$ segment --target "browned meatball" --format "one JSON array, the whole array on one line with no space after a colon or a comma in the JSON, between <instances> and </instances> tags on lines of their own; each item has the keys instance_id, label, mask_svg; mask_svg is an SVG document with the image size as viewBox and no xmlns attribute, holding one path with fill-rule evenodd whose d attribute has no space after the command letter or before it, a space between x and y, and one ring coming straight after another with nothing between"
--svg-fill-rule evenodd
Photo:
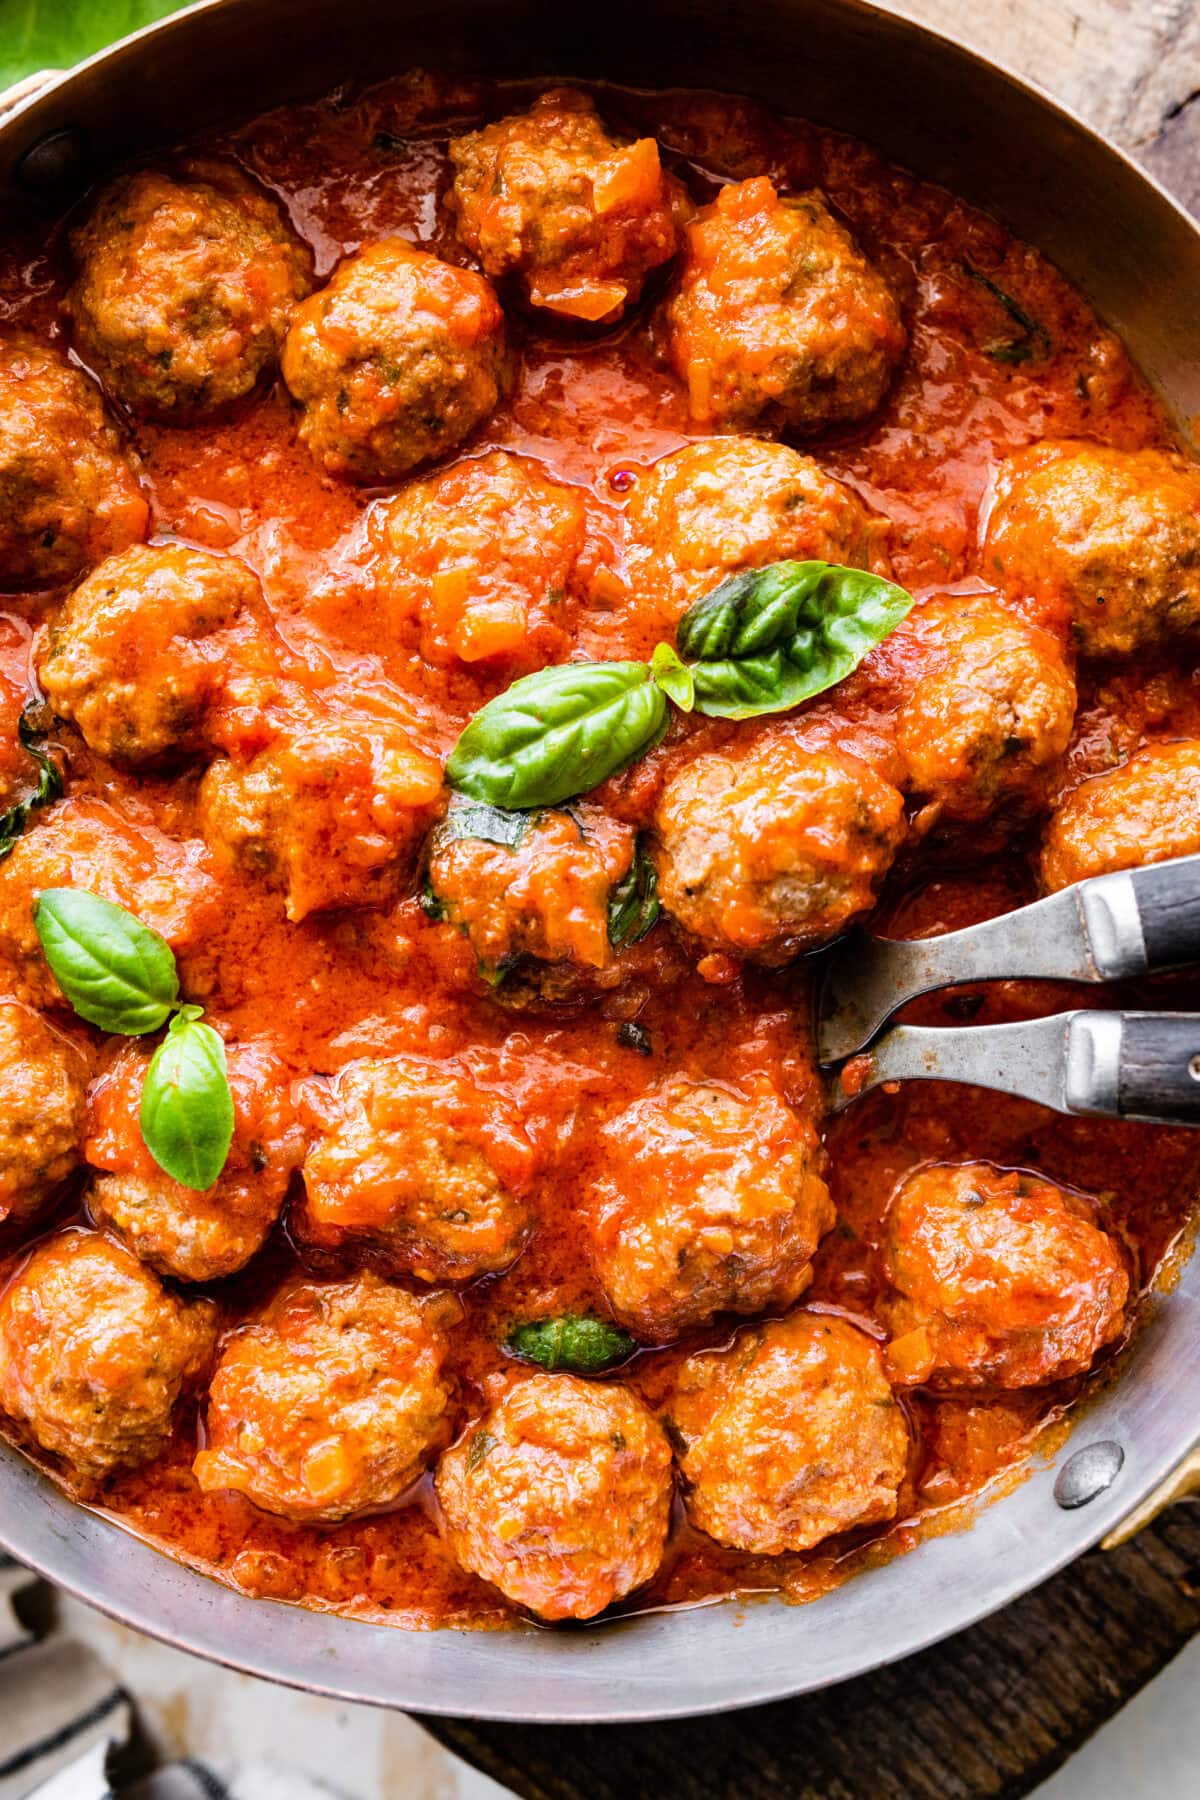
<instances>
[{"instance_id":1,"label":"browned meatball","mask_svg":"<svg viewBox=\"0 0 1200 1800\"><path fill-rule=\"evenodd\" d=\"M41 589L70 581L105 556L145 536L149 509L97 390L84 375L51 350L24 336L0 340L0 589Z\"/></svg>"},{"instance_id":2,"label":"browned meatball","mask_svg":"<svg viewBox=\"0 0 1200 1800\"><path fill-rule=\"evenodd\" d=\"M0 1000L0 1220L29 1218L80 1163L85 1114L86 1070L84 1058L76 1047L29 1008L14 1000Z\"/></svg>"},{"instance_id":3,"label":"browned meatball","mask_svg":"<svg viewBox=\"0 0 1200 1800\"><path fill-rule=\"evenodd\" d=\"M689 933L709 947L776 967L835 935L869 909L905 834L900 793L864 762L838 750L807 751L783 736L760 741L755 747L702 754L667 782L655 815L659 893L663 907Z\"/></svg>"},{"instance_id":4,"label":"browned meatball","mask_svg":"<svg viewBox=\"0 0 1200 1800\"><path fill-rule=\"evenodd\" d=\"M441 1458L435 1484L457 1561L545 1620L589 1619L649 1580L662 1561L671 1505L671 1453L662 1429L635 1395L617 1383L587 1382L569 1374L536 1374L520 1381Z\"/></svg>"},{"instance_id":5,"label":"browned meatball","mask_svg":"<svg viewBox=\"0 0 1200 1800\"><path fill-rule=\"evenodd\" d=\"M481 276L446 263L394 237L370 246L342 263L332 280L299 308L284 347L282 366L286 384L301 408L300 436L320 464L332 474L363 483L394 483L415 466L453 450L494 410L507 377L503 315L493 290Z\"/></svg>"},{"instance_id":6,"label":"browned meatball","mask_svg":"<svg viewBox=\"0 0 1200 1800\"><path fill-rule=\"evenodd\" d=\"M314 1089L311 1106L318 1133L304 1163L306 1201L298 1226L307 1240L326 1248L361 1245L388 1268L429 1282L473 1278L508 1267L523 1247L533 1222L527 1191L533 1170L533 1151L519 1117L505 1101L478 1086L461 1065L401 1057L380 1061L364 1060L347 1065L329 1087Z\"/></svg>"},{"instance_id":7,"label":"browned meatball","mask_svg":"<svg viewBox=\"0 0 1200 1800\"><path fill-rule=\"evenodd\" d=\"M506 672L531 671L564 658L570 648L575 566L584 542L586 512L578 490L548 479L533 460L495 451L483 457L463 460L423 481L414 481L372 513L370 533L378 552L376 586L389 614L419 621L422 656L438 666L500 662Z\"/></svg>"},{"instance_id":8,"label":"browned meatball","mask_svg":"<svg viewBox=\"0 0 1200 1800\"><path fill-rule=\"evenodd\" d=\"M776 1323L743 1329L725 1350L699 1352L683 1365L668 1409L688 1490L686 1507L692 1523L723 1544L763 1556L806 1550L832 1536L894 1518L907 1465L910 1436L904 1414L889 1385L879 1347L865 1333L839 1316L804 1310Z\"/></svg>"},{"instance_id":9,"label":"browned meatball","mask_svg":"<svg viewBox=\"0 0 1200 1800\"><path fill-rule=\"evenodd\" d=\"M630 873L635 851L635 833L594 806L576 804L571 811L552 810L495 824L492 812L466 804L453 807L433 835L428 863L428 909L465 933L486 980L498 984L528 959L565 974L570 970L602 972L613 962L608 906L614 889Z\"/></svg>"},{"instance_id":10,"label":"browned meatball","mask_svg":"<svg viewBox=\"0 0 1200 1800\"><path fill-rule=\"evenodd\" d=\"M177 953L189 951L202 941L216 920L221 900L202 843L175 840L146 822L138 822L95 799L68 797L43 811L0 865L0 978L13 996L37 1007L63 1007L67 1004L42 954L34 926L33 905L44 888L69 887L84 889L127 909L164 937Z\"/></svg>"},{"instance_id":11,"label":"browned meatball","mask_svg":"<svg viewBox=\"0 0 1200 1800\"><path fill-rule=\"evenodd\" d=\"M1041 1385L1084 1372L1102 1347L1121 1333L1129 1284L1125 1262L1115 1240L1098 1228L1089 1204L1037 1174L1000 1169L984 1162L920 1168L899 1186L886 1216L885 1268L895 1293L886 1309L895 1338L888 1359L901 1379L942 1389L986 1386L1017 1388Z\"/></svg>"},{"instance_id":12,"label":"browned meatball","mask_svg":"<svg viewBox=\"0 0 1200 1800\"><path fill-rule=\"evenodd\" d=\"M922 605L907 623L921 654L920 672L897 716L897 745L907 765L911 786L929 804L928 824L933 818L976 823L1001 807L1024 813L1044 801L1047 780L1069 744L1076 703L1075 683L1052 636L1002 611L987 599L946 596Z\"/></svg>"},{"instance_id":13,"label":"browned meatball","mask_svg":"<svg viewBox=\"0 0 1200 1800\"><path fill-rule=\"evenodd\" d=\"M456 173L450 197L460 237L493 279L518 274L533 306L590 323L615 321L639 297L647 275L675 255L678 239L677 217L687 205L680 185L663 172L654 138L623 144L608 134L589 97L567 88L541 94L530 109L450 141L450 157Z\"/></svg>"},{"instance_id":14,"label":"browned meatball","mask_svg":"<svg viewBox=\"0 0 1200 1800\"><path fill-rule=\"evenodd\" d=\"M815 1132L763 1077L749 1094L716 1084L671 1079L609 1120L597 1135L597 1161L589 1197L593 1262L616 1317L645 1342L665 1341L723 1311L751 1313L793 1302L812 1281L811 1259L834 1218Z\"/></svg>"},{"instance_id":15,"label":"browned meatball","mask_svg":"<svg viewBox=\"0 0 1200 1800\"><path fill-rule=\"evenodd\" d=\"M393 722L331 708L306 710L282 728L274 744L249 759L220 759L209 767L200 788L200 826L219 866L243 868L283 894L288 918L295 922L326 909L390 904L408 877L442 791L441 765L413 746L406 732Z\"/></svg>"},{"instance_id":16,"label":"browned meatball","mask_svg":"<svg viewBox=\"0 0 1200 1800\"><path fill-rule=\"evenodd\" d=\"M674 620L690 601L714 589L727 575L780 561L816 559L887 572L882 546L883 522L872 519L850 489L823 472L816 462L785 446L760 440L731 437L697 441L663 459L640 478L627 507L639 573L668 603Z\"/></svg>"},{"instance_id":17,"label":"browned meatball","mask_svg":"<svg viewBox=\"0 0 1200 1800\"><path fill-rule=\"evenodd\" d=\"M302 1158L303 1146L295 1121L287 1073L276 1057L262 1045L244 1044L227 1048L228 1077L234 1103L234 1135L228 1159L216 1183L201 1192L171 1179L150 1156L141 1136L138 1116L150 1048L133 1044L124 1049L90 1094L86 1158L95 1173L86 1195L93 1222L110 1226L143 1261L162 1273L186 1281L209 1281L228 1276L244 1266L263 1244L279 1215L291 1174Z\"/></svg>"},{"instance_id":18,"label":"browned meatball","mask_svg":"<svg viewBox=\"0 0 1200 1800\"><path fill-rule=\"evenodd\" d=\"M275 202L230 166L202 164L177 180L148 169L125 175L106 188L88 219L71 237L78 274L66 302L77 348L111 393L136 414L166 422L185 422L243 397L275 365L293 307L311 288L310 256L290 230Z\"/></svg>"},{"instance_id":19,"label":"browned meatball","mask_svg":"<svg viewBox=\"0 0 1200 1800\"><path fill-rule=\"evenodd\" d=\"M147 1462L166 1445L179 1395L205 1372L215 1343L215 1313L210 1301L186 1303L175 1297L127 1250L95 1232L69 1230L41 1243L0 1296L0 1407L45 1450L60 1458L81 1484L96 1484L115 1470Z\"/></svg>"},{"instance_id":20,"label":"browned meatball","mask_svg":"<svg viewBox=\"0 0 1200 1800\"><path fill-rule=\"evenodd\" d=\"M452 1392L444 1371L448 1331L461 1317L459 1302L443 1294L417 1298L367 1273L330 1285L298 1280L284 1287L260 1314L227 1340L211 1384L204 1444L192 1467L203 1492L238 1491L265 1510L300 1523L335 1522L356 1513L393 1506L447 1436L446 1413Z\"/></svg>"},{"instance_id":21,"label":"browned meatball","mask_svg":"<svg viewBox=\"0 0 1200 1800\"><path fill-rule=\"evenodd\" d=\"M244 704L251 679L270 675L276 665L275 644L257 578L241 561L178 544L139 545L107 560L72 593L39 648L40 680L56 713L74 722L92 750L131 766L211 748L217 710L232 692Z\"/></svg>"},{"instance_id":22,"label":"browned meatball","mask_svg":"<svg viewBox=\"0 0 1200 1800\"><path fill-rule=\"evenodd\" d=\"M1122 766L1086 781L1066 796L1050 819L1043 841L1041 864L1043 886L1052 892L1089 877L1200 852L1200 742L1190 740L1153 745L1135 754Z\"/></svg>"},{"instance_id":23,"label":"browned meatball","mask_svg":"<svg viewBox=\"0 0 1200 1800\"><path fill-rule=\"evenodd\" d=\"M1063 608L1082 652L1092 657L1128 656L1200 629L1200 465L1154 448L1133 452L1087 443L1041 443L1011 457L1000 472L984 547L987 568L1014 595L1041 597Z\"/></svg>"},{"instance_id":24,"label":"browned meatball","mask_svg":"<svg viewBox=\"0 0 1200 1800\"><path fill-rule=\"evenodd\" d=\"M906 336L896 301L881 275L868 263L818 192L781 198L765 176L726 186L689 226L679 288L666 309L671 360L687 389L691 416L699 423L735 429L765 428L811 433L831 424L861 419L878 407L905 348Z\"/></svg>"}]
</instances>

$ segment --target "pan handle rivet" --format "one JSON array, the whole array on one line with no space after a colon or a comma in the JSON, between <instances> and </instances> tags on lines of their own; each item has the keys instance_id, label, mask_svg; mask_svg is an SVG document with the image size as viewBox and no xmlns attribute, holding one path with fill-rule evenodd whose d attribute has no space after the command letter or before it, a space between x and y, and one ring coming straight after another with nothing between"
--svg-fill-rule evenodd
<instances>
[{"instance_id":1,"label":"pan handle rivet","mask_svg":"<svg viewBox=\"0 0 1200 1800\"><path fill-rule=\"evenodd\" d=\"M72 126L49 132L30 147L21 158L17 166L17 178L27 190L42 194L51 193L67 182L74 174L83 160L86 144L83 130Z\"/></svg>"},{"instance_id":2,"label":"pan handle rivet","mask_svg":"<svg viewBox=\"0 0 1200 1800\"><path fill-rule=\"evenodd\" d=\"M1084 1447L1072 1454L1059 1471L1054 1487L1054 1499L1063 1510L1072 1510L1086 1505L1109 1488L1121 1469L1124 1461L1124 1450L1116 1441L1104 1440Z\"/></svg>"}]
</instances>

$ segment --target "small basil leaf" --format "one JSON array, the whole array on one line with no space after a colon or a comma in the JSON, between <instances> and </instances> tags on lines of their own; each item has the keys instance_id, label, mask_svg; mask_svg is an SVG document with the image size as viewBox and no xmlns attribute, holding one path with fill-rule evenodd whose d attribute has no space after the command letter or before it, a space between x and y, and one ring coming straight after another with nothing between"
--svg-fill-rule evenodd
<instances>
[{"instance_id":1,"label":"small basil leaf","mask_svg":"<svg viewBox=\"0 0 1200 1800\"><path fill-rule=\"evenodd\" d=\"M435 850L448 842L467 840L480 840L511 849L518 848L530 823L530 812L506 810L480 802L453 802L443 819L434 831L430 846Z\"/></svg>"},{"instance_id":2,"label":"small basil leaf","mask_svg":"<svg viewBox=\"0 0 1200 1800\"><path fill-rule=\"evenodd\" d=\"M169 1031L151 1059L144 1084L139 1117L142 1138L154 1159L167 1174L186 1187L202 1191L212 1186L224 1167L232 1141L234 1114L223 1041L212 1027L181 1014L172 1019Z\"/></svg>"},{"instance_id":3,"label":"small basil leaf","mask_svg":"<svg viewBox=\"0 0 1200 1800\"><path fill-rule=\"evenodd\" d=\"M157 1029L164 1023L178 998L179 984L174 955L164 940L121 907L87 891L68 888L43 889L33 908L35 928L47 961L66 998L81 1017L105 1031L137 1036Z\"/></svg>"},{"instance_id":4,"label":"small basil leaf","mask_svg":"<svg viewBox=\"0 0 1200 1800\"><path fill-rule=\"evenodd\" d=\"M523 809L555 805L590 790L649 749L666 728L666 697L651 679L648 665L636 662L557 664L520 679L477 713L460 737L446 765L446 778L453 789L498 808Z\"/></svg>"},{"instance_id":5,"label":"small basil leaf","mask_svg":"<svg viewBox=\"0 0 1200 1800\"><path fill-rule=\"evenodd\" d=\"M691 671L681 660L671 645L661 642L655 647L651 660L652 677L657 686L685 713L692 711L694 704L694 683Z\"/></svg>"},{"instance_id":6,"label":"small basil leaf","mask_svg":"<svg viewBox=\"0 0 1200 1800\"><path fill-rule=\"evenodd\" d=\"M629 871L610 892L608 904L608 935L611 946L618 950L638 942L651 930L658 918L657 875L654 863L639 836Z\"/></svg>"},{"instance_id":7,"label":"small basil leaf","mask_svg":"<svg viewBox=\"0 0 1200 1800\"><path fill-rule=\"evenodd\" d=\"M914 600L904 589L868 571L816 561L780 563L731 577L689 607L678 627L679 653L691 663L697 712L736 720L789 709L842 681L910 612Z\"/></svg>"},{"instance_id":8,"label":"small basil leaf","mask_svg":"<svg viewBox=\"0 0 1200 1800\"><path fill-rule=\"evenodd\" d=\"M993 340L982 345L983 352L996 361L1016 365L1032 360L1035 355L1048 354L1052 346L1049 334L1039 321L1028 313L1002 288L970 263L964 261L961 265L969 277L993 297L1008 316L1021 330L1017 338Z\"/></svg>"},{"instance_id":9,"label":"small basil leaf","mask_svg":"<svg viewBox=\"0 0 1200 1800\"><path fill-rule=\"evenodd\" d=\"M24 831L33 812L61 796L64 787L62 774L58 766L42 747L42 736L36 720L43 709L36 702L24 707L18 721L18 737L21 745L33 760L38 772L37 784L33 792L0 816L0 861L7 857Z\"/></svg>"},{"instance_id":10,"label":"small basil leaf","mask_svg":"<svg viewBox=\"0 0 1200 1800\"><path fill-rule=\"evenodd\" d=\"M507 1337L506 1346L510 1354L552 1371L567 1370L578 1373L596 1373L628 1358L637 1348L636 1340L612 1324L594 1316L566 1314L560 1317L527 1321L514 1326Z\"/></svg>"}]
</instances>

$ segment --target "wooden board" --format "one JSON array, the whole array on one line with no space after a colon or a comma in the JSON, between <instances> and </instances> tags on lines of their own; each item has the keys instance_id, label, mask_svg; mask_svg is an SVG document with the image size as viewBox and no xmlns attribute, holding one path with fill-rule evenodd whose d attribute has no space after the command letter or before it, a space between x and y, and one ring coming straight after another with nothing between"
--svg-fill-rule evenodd
<instances>
[{"instance_id":1,"label":"wooden board","mask_svg":"<svg viewBox=\"0 0 1200 1800\"><path fill-rule=\"evenodd\" d=\"M809 1698L715 1718L636 1727L534 1728L422 1719L438 1739L528 1800L767 1800L1014 1800L1029 1793L1166 1664L1200 1628L1200 1509L1183 1505L1117 1552L1092 1554L993 1618L914 1659ZM906 10L1035 80L1051 75L1055 94L1127 149L1200 216L1200 6L1187 0L980 0L907 0Z\"/></svg>"}]
</instances>

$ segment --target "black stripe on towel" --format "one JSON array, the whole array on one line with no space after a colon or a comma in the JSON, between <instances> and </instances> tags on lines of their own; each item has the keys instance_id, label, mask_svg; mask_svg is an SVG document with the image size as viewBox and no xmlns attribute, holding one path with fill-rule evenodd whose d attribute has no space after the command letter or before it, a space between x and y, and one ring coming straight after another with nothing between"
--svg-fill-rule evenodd
<instances>
[{"instance_id":1,"label":"black stripe on towel","mask_svg":"<svg viewBox=\"0 0 1200 1800\"><path fill-rule=\"evenodd\" d=\"M183 1759L180 1766L186 1769L202 1791L205 1800L232 1800L229 1789L208 1766L194 1759Z\"/></svg>"},{"instance_id":2,"label":"black stripe on towel","mask_svg":"<svg viewBox=\"0 0 1200 1800\"><path fill-rule=\"evenodd\" d=\"M0 1779L10 1777L69 1744L72 1739L99 1723L128 1701L129 1697L124 1688L117 1685L111 1692L74 1720L18 1752L0 1764Z\"/></svg>"}]
</instances>

